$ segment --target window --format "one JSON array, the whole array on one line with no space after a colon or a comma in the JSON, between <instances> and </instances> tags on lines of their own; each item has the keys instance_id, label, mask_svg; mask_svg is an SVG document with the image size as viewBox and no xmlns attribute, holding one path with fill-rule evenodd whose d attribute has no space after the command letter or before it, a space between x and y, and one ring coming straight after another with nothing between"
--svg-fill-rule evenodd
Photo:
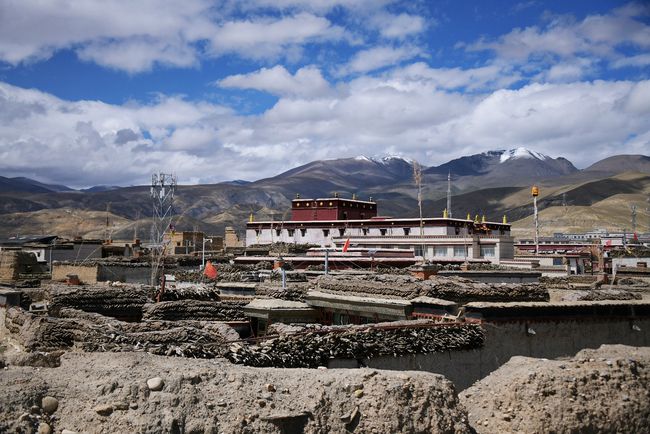
<instances>
[{"instance_id":1,"label":"window","mask_svg":"<svg viewBox=\"0 0 650 434\"><path fill-rule=\"evenodd\" d=\"M387 229L385 228L380 228L380 234L383 236L385 236L387 231Z\"/></svg>"},{"instance_id":2,"label":"window","mask_svg":"<svg viewBox=\"0 0 650 434\"><path fill-rule=\"evenodd\" d=\"M454 257L465 257L466 255L466 247L464 246L454 246Z\"/></svg>"},{"instance_id":3,"label":"window","mask_svg":"<svg viewBox=\"0 0 650 434\"><path fill-rule=\"evenodd\" d=\"M328 237L329 235L329 229L323 229L322 232L323 230L323 235L324 237Z\"/></svg>"},{"instance_id":4,"label":"window","mask_svg":"<svg viewBox=\"0 0 650 434\"><path fill-rule=\"evenodd\" d=\"M295 232L295 229L287 229L287 232L289 237L293 237Z\"/></svg>"},{"instance_id":5,"label":"window","mask_svg":"<svg viewBox=\"0 0 650 434\"><path fill-rule=\"evenodd\" d=\"M362 228L362 231L363 235L368 235L368 228Z\"/></svg>"},{"instance_id":6,"label":"window","mask_svg":"<svg viewBox=\"0 0 650 434\"><path fill-rule=\"evenodd\" d=\"M563 265L563 261L562 258L553 258L553 264L554 266L558 266Z\"/></svg>"},{"instance_id":7,"label":"window","mask_svg":"<svg viewBox=\"0 0 650 434\"><path fill-rule=\"evenodd\" d=\"M423 246L419 245L415 245L417 246L413 246L415 256L420 256L420 257L424 256L424 251Z\"/></svg>"},{"instance_id":8,"label":"window","mask_svg":"<svg viewBox=\"0 0 650 434\"><path fill-rule=\"evenodd\" d=\"M437 257L442 257L447 256L447 247L445 246L434 246L433 251L433 255Z\"/></svg>"},{"instance_id":9,"label":"window","mask_svg":"<svg viewBox=\"0 0 650 434\"><path fill-rule=\"evenodd\" d=\"M276 236L278 236L278 238L281 234L281 230L282 229L278 228L274 231L276 232Z\"/></svg>"},{"instance_id":10,"label":"window","mask_svg":"<svg viewBox=\"0 0 650 434\"><path fill-rule=\"evenodd\" d=\"M484 245L480 246L480 252L481 256L485 258L490 257L495 257L495 246L482 246Z\"/></svg>"},{"instance_id":11,"label":"window","mask_svg":"<svg viewBox=\"0 0 650 434\"><path fill-rule=\"evenodd\" d=\"M339 233L339 236L342 237L345 235L345 228L340 228L338 229Z\"/></svg>"},{"instance_id":12,"label":"window","mask_svg":"<svg viewBox=\"0 0 650 434\"><path fill-rule=\"evenodd\" d=\"M404 234L406 236L410 235L410 228L403 228Z\"/></svg>"},{"instance_id":13,"label":"window","mask_svg":"<svg viewBox=\"0 0 650 434\"><path fill-rule=\"evenodd\" d=\"M306 235L306 231L308 231L304 228L301 228L300 230L302 238L303 237L307 236Z\"/></svg>"},{"instance_id":14,"label":"window","mask_svg":"<svg viewBox=\"0 0 650 434\"><path fill-rule=\"evenodd\" d=\"M259 236L260 234L260 229L255 229L256 236Z\"/></svg>"}]
</instances>

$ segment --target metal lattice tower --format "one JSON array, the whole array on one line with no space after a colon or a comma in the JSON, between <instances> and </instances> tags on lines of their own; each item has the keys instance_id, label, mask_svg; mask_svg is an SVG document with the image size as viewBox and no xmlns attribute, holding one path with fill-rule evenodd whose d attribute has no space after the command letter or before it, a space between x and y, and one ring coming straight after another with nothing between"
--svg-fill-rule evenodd
<instances>
[{"instance_id":1,"label":"metal lattice tower","mask_svg":"<svg viewBox=\"0 0 650 434\"><path fill-rule=\"evenodd\" d=\"M160 268L163 262L170 239L165 240L165 233L170 230L173 211L173 199L177 183L175 175L159 173L152 175L151 191L152 204L153 208L151 234L151 245L150 245L152 261L151 278L151 285L156 286L158 274Z\"/></svg>"}]
</instances>

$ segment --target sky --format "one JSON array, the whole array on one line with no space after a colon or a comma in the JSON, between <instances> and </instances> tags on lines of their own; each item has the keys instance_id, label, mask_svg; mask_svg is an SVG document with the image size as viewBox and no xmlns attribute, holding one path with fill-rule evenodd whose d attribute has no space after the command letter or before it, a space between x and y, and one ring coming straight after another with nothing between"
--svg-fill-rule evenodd
<instances>
[{"instance_id":1,"label":"sky","mask_svg":"<svg viewBox=\"0 0 650 434\"><path fill-rule=\"evenodd\" d=\"M439 1L335 0L0 0L0 176L22 176L78 188L100 185L147 185L153 172L175 173L182 184L261 179L314 160L353 157L398 155L431 166L483 151L524 147L554 157L566 157L581 169L612 154L650 154L650 3L595 0L558 1L444 0Z\"/></svg>"}]
</instances>

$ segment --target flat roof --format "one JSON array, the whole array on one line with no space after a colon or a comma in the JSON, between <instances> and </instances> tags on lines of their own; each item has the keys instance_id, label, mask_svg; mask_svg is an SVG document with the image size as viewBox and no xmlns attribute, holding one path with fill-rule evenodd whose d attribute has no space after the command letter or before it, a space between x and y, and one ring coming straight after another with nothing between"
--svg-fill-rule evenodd
<instances>
[{"instance_id":1,"label":"flat roof","mask_svg":"<svg viewBox=\"0 0 650 434\"><path fill-rule=\"evenodd\" d=\"M243 309L268 310L313 310L307 303L301 302L278 299L270 299L255 298L248 304Z\"/></svg>"},{"instance_id":2,"label":"flat roof","mask_svg":"<svg viewBox=\"0 0 650 434\"><path fill-rule=\"evenodd\" d=\"M247 222L247 225L264 224L311 223L325 224L350 223L363 223L370 222L374 223L383 222L402 222L419 223L420 219L416 217L414 218L402 218L380 217L378 218L359 219L337 220L287 220L259 221ZM474 220L438 217L428 217L421 219L425 222L436 222L449 221L465 223L474 223ZM486 224L504 226L512 226L508 223L485 221L476 224Z\"/></svg>"}]
</instances>

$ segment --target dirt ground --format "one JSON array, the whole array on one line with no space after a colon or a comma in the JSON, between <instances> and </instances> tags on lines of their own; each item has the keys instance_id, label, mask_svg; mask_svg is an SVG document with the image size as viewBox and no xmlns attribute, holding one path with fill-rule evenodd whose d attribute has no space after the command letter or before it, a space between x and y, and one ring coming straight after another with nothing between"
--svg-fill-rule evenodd
<instances>
[{"instance_id":1,"label":"dirt ground","mask_svg":"<svg viewBox=\"0 0 650 434\"><path fill-rule=\"evenodd\" d=\"M598 432L643 433L650 432L650 347L636 348L617 345L608 345L596 350L590 349L580 351L575 357L564 360L549 360L515 356L503 366L460 394L461 403L467 408L471 425L479 433L511 432L516 433L569 432Z\"/></svg>"},{"instance_id":2,"label":"dirt ground","mask_svg":"<svg viewBox=\"0 0 650 434\"><path fill-rule=\"evenodd\" d=\"M58 434L65 429L77 432L100 433L341 433L347 432L370 433L470 433L465 413L460 409L452 383L439 375L422 372L402 372L365 369L344 370L248 368L232 365L222 360L203 360L157 356L132 352L128 353L68 353L61 357L61 366L56 368L8 367L0 373L0 432L35 432L39 425L46 423ZM43 399L46 395L58 400L58 408L49 416L43 409ZM152 391L147 381L156 377L162 379L162 390Z\"/></svg>"}]
</instances>

